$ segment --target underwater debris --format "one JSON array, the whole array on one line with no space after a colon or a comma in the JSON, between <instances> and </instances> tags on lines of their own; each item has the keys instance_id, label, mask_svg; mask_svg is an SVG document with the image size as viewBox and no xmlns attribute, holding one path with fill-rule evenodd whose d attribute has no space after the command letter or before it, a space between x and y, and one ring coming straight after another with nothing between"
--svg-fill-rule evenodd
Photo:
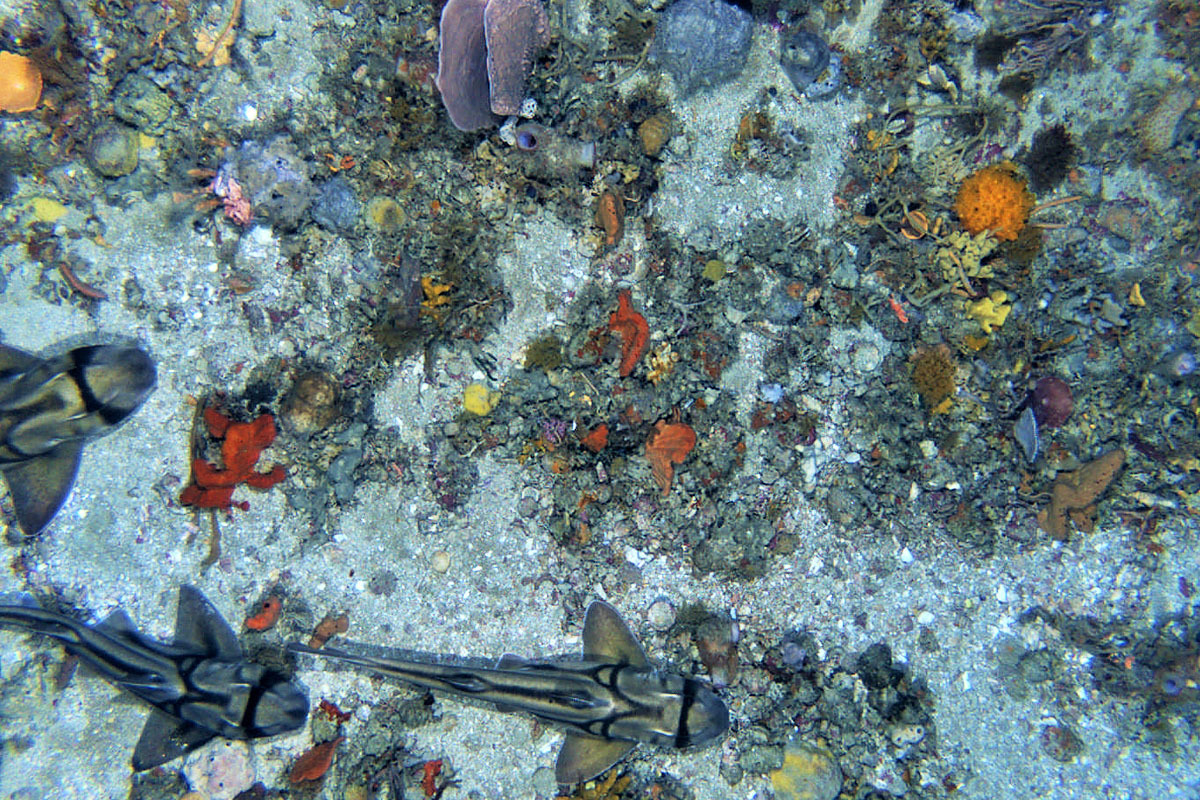
<instances>
[{"instance_id":1,"label":"underwater debris","mask_svg":"<svg viewBox=\"0 0 1200 800\"><path fill-rule=\"evenodd\" d=\"M618 294L618 309L610 314L609 328L615 333L621 336L622 341L620 366L618 372L621 377L628 377L648 347L649 327L644 317L632 309L630 292L622 289Z\"/></svg>"},{"instance_id":2,"label":"underwater debris","mask_svg":"<svg viewBox=\"0 0 1200 800\"><path fill-rule=\"evenodd\" d=\"M645 456L650 463L655 481L661 489L664 497L669 495L673 476L673 465L682 463L698 441L695 432L688 424L676 422L669 423L664 420L659 420L645 445Z\"/></svg>"},{"instance_id":3,"label":"underwater debris","mask_svg":"<svg viewBox=\"0 0 1200 800\"><path fill-rule=\"evenodd\" d=\"M516 149L517 162L523 166L527 175L550 180L559 180L573 176L579 169L592 169L596 162L596 146L594 142L585 142L559 133L535 122L525 121L511 129L512 143ZM506 125L500 130L503 138Z\"/></svg>"},{"instance_id":4,"label":"underwater debris","mask_svg":"<svg viewBox=\"0 0 1200 800\"><path fill-rule=\"evenodd\" d=\"M233 489L243 483L252 488L266 490L286 478L286 470L280 465L276 465L268 472L259 472L254 469L261 452L277 437L272 414L263 414L250 423L234 422L214 408L206 407L203 415L209 434L216 439L224 439L221 449L224 468L218 468L200 457L192 460L192 481L180 494L180 504L201 508L231 509ZM244 511L249 503L240 503Z\"/></svg>"},{"instance_id":5,"label":"underwater debris","mask_svg":"<svg viewBox=\"0 0 1200 800\"><path fill-rule=\"evenodd\" d=\"M1068 537L1068 517L1081 531L1090 532L1094 526L1095 502L1113 480L1125 461L1124 449L1117 448L1102 455L1072 472L1059 475L1051 488L1051 497L1049 505L1037 515L1039 525L1056 540L1065 541Z\"/></svg>"},{"instance_id":6,"label":"underwater debris","mask_svg":"<svg viewBox=\"0 0 1200 800\"><path fill-rule=\"evenodd\" d=\"M1010 162L1003 162L982 168L966 179L960 188L955 204L955 209L965 230L974 235L988 230L1000 241L1014 241L1024 227L1035 204L1035 199L1026 187L1026 181L1018 174L1016 166Z\"/></svg>"}]
</instances>

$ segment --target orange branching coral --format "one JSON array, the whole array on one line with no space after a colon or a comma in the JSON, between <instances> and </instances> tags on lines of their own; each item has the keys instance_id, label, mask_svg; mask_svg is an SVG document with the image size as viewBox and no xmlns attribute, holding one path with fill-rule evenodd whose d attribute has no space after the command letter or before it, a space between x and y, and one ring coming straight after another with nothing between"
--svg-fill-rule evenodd
<instances>
[{"instance_id":1,"label":"orange branching coral","mask_svg":"<svg viewBox=\"0 0 1200 800\"><path fill-rule=\"evenodd\" d=\"M694 447L697 441L696 433L688 424L661 420L655 424L655 428L646 442L645 455L650 462L654 479L662 490L663 496L669 495L673 476L673 464L681 464Z\"/></svg>"},{"instance_id":2,"label":"orange branching coral","mask_svg":"<svg viewBox=\"0 0 1200 800\"><path fill-rule=\"evenodd\" d=\"M180 496L180 503L201 508L231 508L234 488L242 482L255 489L267 489L284 479L286 475L284 468L278 464L266 473L257 472L254 468L262 451L274 441L276 434L273 416L265 413L250 423L234 422L210 406L204 410L204 419L212 437L223 440L221 451L224 469L220 469L201 458L194 458L192 464L192 483L184 488ZM240 504L244 510L249 504Z\"/></svg>"},{"instance_id":3,"label":"orange branching coral","mask_svg":"<svg viewBox=\"0 0 1200 800\"><path fill-rule=\"evenodd\" d=\"M618 309L610 315L609 327L615 333L619 334L622 340L621 357L619 372L620 377L627 377L632 371L647 349L649 333L648 323L643 316L632 309L630 291L621 289L618 296Z\"/></svg>"},{"instance_id":4,"label":"orange branching coral","mask_svg":"<svg viewBox=\"0 0 1200 800\"><path fill-rule=\"evenodd\" d=\"M1035 204L1035 198L1026 187L1026 180L1018 174L1016 166L1008 161L984 167L966 179L961 186L956 199L955 209L964 228L973 235L989 230L996 238L1003 241L1015 241L1024 227Z\"/></svg>"}]
</instances>

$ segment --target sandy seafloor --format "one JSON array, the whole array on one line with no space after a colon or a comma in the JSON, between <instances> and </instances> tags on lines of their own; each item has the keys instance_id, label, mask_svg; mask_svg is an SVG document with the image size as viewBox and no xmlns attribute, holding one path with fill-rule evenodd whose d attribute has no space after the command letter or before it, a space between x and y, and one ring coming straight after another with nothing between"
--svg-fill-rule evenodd
<instances>
[{"instance_id":1,"label":"sandy seafloor","mask_svg":"<svg viewBox=\"0 0 1200 800\"><path fill-rule=\"evenodd\" d=\"M253 333L224 293L210 237L168 223L166 198L131 197L120 210L97 199L91 211L105 220L108 248L77 244L101 284L115 287L132 276L145 289L144 307L180 306L190 315L179 329L166 334L120 302L52 306L31 291L41 269L17 245L0 252L6 283L0 302L3 341L37 353L114 337L135 337L159 363L158 388L127 425L88 446L75 489L52 527L24 549L28 584L11 569L0 574L0 592L54 586L98 618L119 606L154 637L170 637L178 585L197 584L237 628L250 602L281 576L321 615L330 609L349 613L353 640L462 655L550 655L578 649L578 629L565 632L551 583L529 580L548 572L570 579L569 561L538 525L516 524L518 499L550 491L545 475L489 456L479 461L480 489L454 519L441 514L427 489L385 484L360 485L352 508L330 520L331 542L306 546L308 518L289 508L281 491L247 494L251 509L221 520L224 560L202 573L207 520L194 544L195 515L164 503L153 487L167 475L185 476L194 398L218 386L236 394L245 378L233 365L299 353L335 364L347 358L348 344L317 306L307 305L304 340L279 340ZM798 552L771 560L767 576L745 583L695 577L685 553L648 557L613 540L643 578L612 600L656 656L647 610L656 598L700 602L735 615L743 631L782 633L802 627L849 657L881 639L931 690L941 758L962 783L955 796L972 798L1200 798L1200 741L1185 725L1174 732L1180 749L1169 758L1140 742L1134 705L1089 690L1088 654L1070 648L1067 669L1081 688L1068 713L1084 752L1069 764L1052 760L1038 744L1039 731L1064 713L1049 691L1015 699L1001 686L993 651L1000 636L1037 637L1015 619L1033 605L1143 623L1187 608L1178 579L1198 574L1200 538L1195 520L1176 515L1159 526L1172 563L1149 573L1137 567L1131 531L1110 526L1071 541L1023 548L1002 538L994 556L983 560L939 536L839 530L807 505L798 483L788 521L800 535ZM43 640L4 630L0 637L0 721L6 745L0 753L0 798L124 798L130 790L128 761L146 712L97 678L78 674L61 694L50 686L61 651ZM662 184L655 205L663 226L686 237L696 226L714 223L727 238L754 218L803 219L820 233L833 219L832 196L851 122L865 111L853 96L790 107L798 122L825 130L808 184L716 179L723 138L710 132L733 124L776 67L767 57L774 32L758 26L754 52L740 82L676 104L690 152ZM451 760L459 782L444 798L552 798L557 733L531 739L529 720L443 700L441 721L412 730L410 751ZM576 231L551 218L531 218L497 261L516 305L503 326L482 343L508 370L532 334L567 313L571 291L589 278ZM428 382L416 357L397 364L390 384L376 397L374 436L396 436L417 448L459 414L462 387L482 375L454 353L444 353ZM260 115L270 115L276 102L319 103L311 90L320 65L290 53L330 11L297 3L273 41L279 92L256 95ZM639 756L690 784L698 800L771 797L766 778L749 776L733 788L717 773L722 754L738 750L736 702L734 731L716 749L680 754L642 748ZM393 688L304 660L299 674L313 698L363 706L345 728L351 741L372 703ZM258 271L263 301L304 291L291 271L276 269L278 240L261 228L244 237L238 262ZM292 762L312 744L307 726L296 734L253 743L250 761L259 780L279 786ZM1111 75L1104 69L1045 87L1061 115L1090 115L1089 100L1105 92ZM746 336L720 390L738 395L747 416L761 366L761 338ZM823 433L823 465L852 455L838 438L836 406ZM396 574L398 590L386 598L367 591L367 578L382 569ZM215 106L235 109L248 90L234 82L214 89ZM844 37L848 47L871 45L870 18ZM349 254L332 247L322 265L329 274L346 269ZM931 654L916 647L920 625L934 632L941 648ZM1137 12L1111 35L1139 41ZM430 555L443 549L452 559L444 575L430 569ZM57 222L63 231L83 223L78 208ZM902 794L903 783L882 773L878 783ZM20 208L8 208L4 224L20 224ZM213 756L207 747L188 758L193 762ZM32 661L36 671L10 687ZM835 376L852 393L854 376ZM547 312L547 291L561 302ZM602 598L603 587L577 587Z\"/></svg>"}]
</instances>

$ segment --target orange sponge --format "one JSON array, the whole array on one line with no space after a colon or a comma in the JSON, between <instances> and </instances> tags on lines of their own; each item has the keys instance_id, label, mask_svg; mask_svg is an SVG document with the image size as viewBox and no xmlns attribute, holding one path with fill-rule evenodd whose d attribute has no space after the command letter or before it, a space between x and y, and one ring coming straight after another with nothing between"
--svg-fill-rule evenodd
<instances>
[{"instance_id":1,"label":"orange sponge","mask_svg":"<svg viewBox=\"0 0 1200 800\"><path fill-rule=\"evenodd\" d=\"M42 91L42 75L36 65L28 57L8 52L0 52L0 110L11 112L21 112L30 111L36 108Z\"/></svg>"},{"instance_id":2,"label":"orange sponge","mask_svg":"<svg viewBox=\"0 0 1200 800\"><path fill-rule=\"evenodd\" d=\"M982 168L964 181L957 195L955 209L965 230L974 235L989 229L998 240L1013 241L1024 227L1035 204L1035 198L1027 188L1025 179L1018 174L1016 166L1006 161Z\"/></svg>"}]
</instances>

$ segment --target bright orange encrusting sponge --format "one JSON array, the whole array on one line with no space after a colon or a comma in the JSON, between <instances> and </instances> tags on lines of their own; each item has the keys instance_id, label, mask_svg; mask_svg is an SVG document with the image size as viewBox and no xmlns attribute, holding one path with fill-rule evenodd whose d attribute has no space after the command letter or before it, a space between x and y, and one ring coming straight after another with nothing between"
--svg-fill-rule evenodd
<instances>
[{"instance_id":1,"label":"bright orange encrusting sponge","mask_svg":"<svg viewBox=\"0 0 1200 800\"><path fill-rule=\"evenodd\" d=\"M10 52L0 52L0 110L11 112L26 112L36 108L42 91L42 76L40 70L29 58Z\"/></svg>"},{"instance_id":2,"label":"bright orange encrusting sponge","mask_svg":"<svg viewBox=\"0 0 1200 800\"><path fill-rule=\"evenodd\" d=\"M1018 174L1016 166L1010 162L1006 161L982 168L966 179L958 192L955 209L965 230L973 235L989 229L998 240L1013 242L1024 227L1035 204L1035 198L1027 188L1025 179Z\"/></svg>"}]
</instances>

